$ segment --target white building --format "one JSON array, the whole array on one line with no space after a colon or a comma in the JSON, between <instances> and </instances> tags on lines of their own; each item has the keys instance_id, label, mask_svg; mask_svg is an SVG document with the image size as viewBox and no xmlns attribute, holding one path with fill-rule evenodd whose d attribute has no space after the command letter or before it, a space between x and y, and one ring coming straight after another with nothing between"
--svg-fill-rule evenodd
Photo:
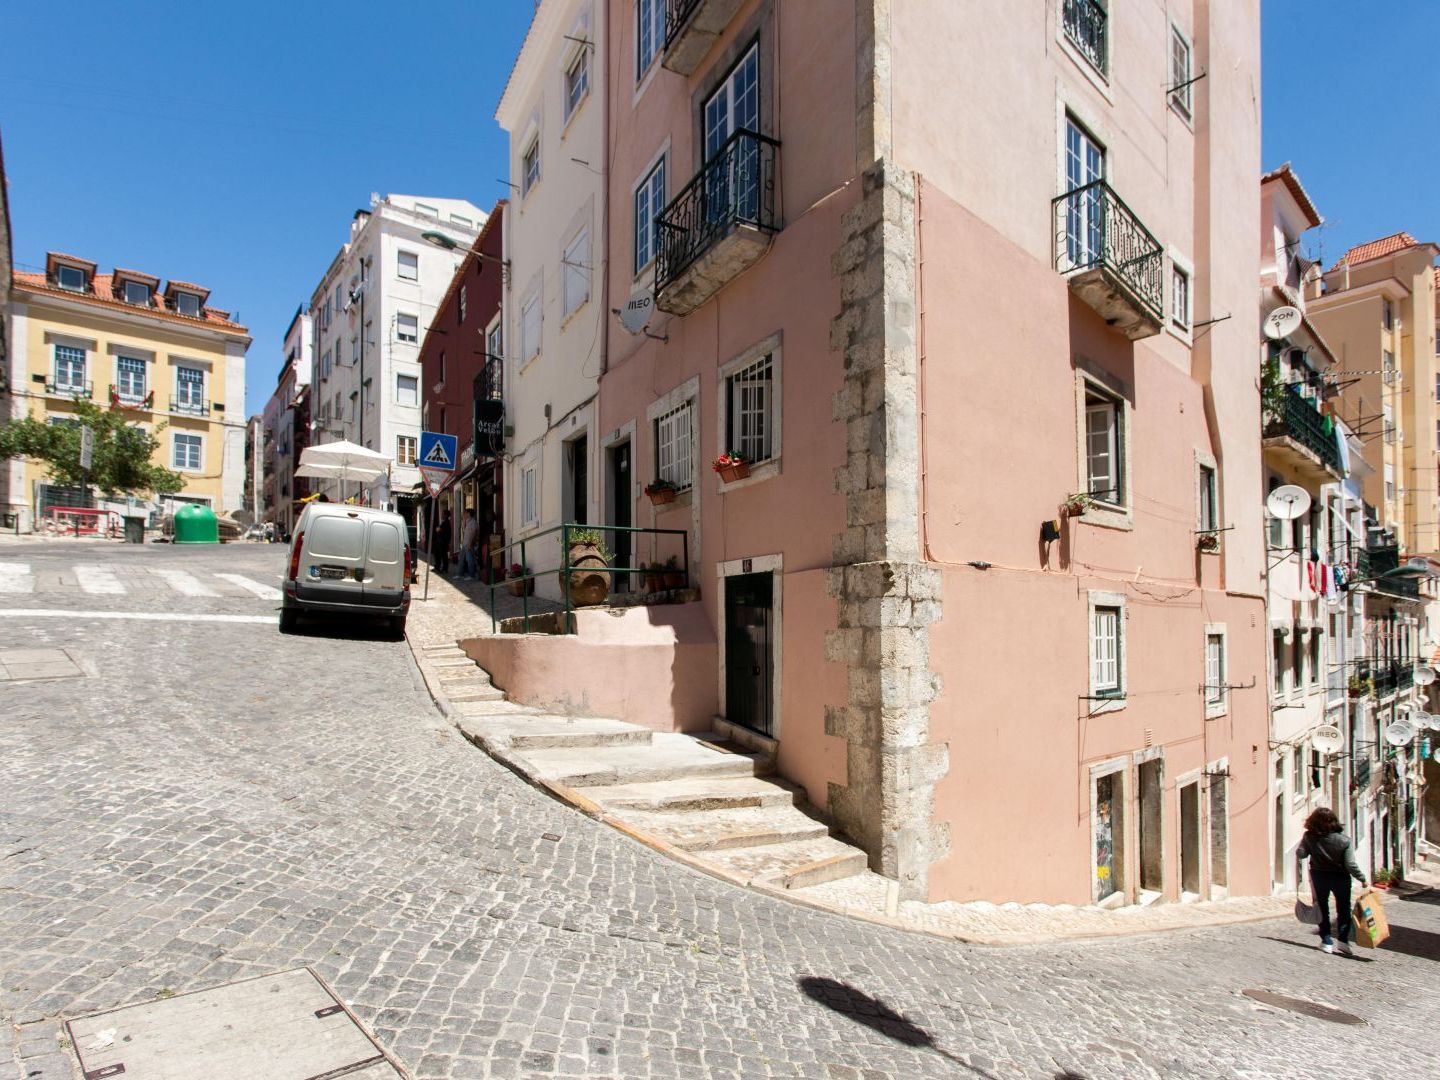
<instances>
[{"instance_id":1,"label":"white building","mask_svg":"<svg viewBox=\"0 0 1440 1080\"><path fill-rule=\"evenodd\" d=\"M565 522L599 522L596 393L605 358L604 234L606 154L604 140L604 20L594 0L541 0L495 116L509 136L512 200L505 213L506 249L512 261L504 305L507 423L513 427L505 484L508 539L520 539ZM556 566L557 549L532 557L536 571ZM539 588L556 588L552 579L543 578Z\"/></svg>"},{"instance_id":2,"label":"white building","mask_svg":"<svg viewBox=\"0 0 1440 1080\"><path fill-rule=\"evenodd\" d=\"M421 426L420 343L464 253L482 228L486 214L467 200L404 195L372 196L371 208L355 212L347 237L311 296L314 375L311 396L312 444L345 439L384 453L395 461L389 475L365 486L369 503L407 512L421 479L415 464ZM332 499L355 496L362 485L329 481L317 485Z\"/></svg>"}]
</instances>

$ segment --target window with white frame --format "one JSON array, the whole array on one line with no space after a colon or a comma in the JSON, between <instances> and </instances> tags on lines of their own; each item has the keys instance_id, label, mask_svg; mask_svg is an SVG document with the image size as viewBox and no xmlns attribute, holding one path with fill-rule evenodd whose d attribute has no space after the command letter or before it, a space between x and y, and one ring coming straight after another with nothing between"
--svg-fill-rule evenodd
<instances>
[{"instance_id":1,"label":"window with white frame","mask_svg":"<svg viewBox=\"0 0 1440 1080\"><path fill-rule=\"evenodd\" d=\"M522 471L521 496L521 512L522 524L528 525L538 522L538 466L529 466Z\"/></svg>"},{"instance_id":2,"label":"window with white frame","mask_svg":"<svg viewBox=\"0 0 1440 1080\"><path fill-rule=\"evenodd\" d=\"M1218 536L1218 496L1215 467L1201 463L1198 467L1198 529L1202 535Z\"/></svg>"},{"instance_id":3,"label":"window with white frame","mask_svg":"<svg viewBox=\"0 0 1440 1080\"><path fill-rule=\"evenodd\" d=\"M413 375L397 374L396 379L396 403L403 406L419 406L419 400L418 377Z\"/></svg>"},{"instance_id":4,"label":"window with white frame","mask_svg":"<svg viewBox=\"0 0 1440 1080\"><path fill-rule=\"evenodd\" d=\"M1206 644L1205 702L1208 708L1223 707L1226 698L1225 637L1220 633L1206 633Z\"/></svg>"},{"instance_id":5,"label":"window with white frame","mask_svg":"<svg viewBox=\"0 0 1440 1080\"><path fill-rule=\"evenodd\" d=\"M589 87L589 44L577 45L575 55L565 69L564 82L564 117L568 121L585 97Z\"/></svg>"},{"instance_id":6,"label":"window with white frame","mask_svg":"<svg viewBox=\"0 0 1440 1080\"><path fill-rule=\"evenodd\" d=\"M520 363L526 363L540 352L541 324L540 294L538 290L522 304L520 316Z\"/></svg>"},{"instance_id":7,"label":"window with white frame","mask_svg":"<svg viewBox=\"0 0 1440 1080\"><path fill-rule=\"evenodd\" d=\"M405 343L414 343L418 341L418 317L414 314L400 312L402 313L397 313L396 334L398 341Z\"/></svg>"},{"instance_id":8,"label":"window with white frame","mask_svg":"<svg viewBox=\"0 0 1440 1080\"><path fill-rule=\"evenodd\" d=\"M1384 493L1387 501L1394 501L1396 494L1396 487L1394 477L1394 469L1393 465L1386 463L1383 468L1384 482Z\"/></svg>"},{"instance_id":9,"label":"window with white frame","mask_svg":"<svg viewBox=\"0 0 1440 1080\"><path fill-rule=\"evenodd\" d=\"M1189 41L1178 27L1171 27L1170 75L1172 88L1171 103L1181 115L1188 120L1192 114L1192 49Z\"/></svg>"},{"instance_id":10,"label":"window with white frame","mask_svg":"<svg viewBox=\"0 0 1440 1080\"><path fill-rule=\"evenodd\" d=\"M1271 648L1272 652L1272 694L1277 695L1284 695L1286 682L1285 678L1286 666L1285 660L1286 648L1285 633L1282 629L1274 628L1272 632Z\"/></svg>"},{"instance_id":11,"label":"window with white frame","mask_svg":"<svg viewBox=\"0 0 1440 1080\"><path fill-rule=\"evenodd\" d=\"M416 458L418 441L416 436L397 434L396 453L396 464L403 466L414 466Z\"/></svg>"},{"instance_id":12,"label":"window with white frame","mask_svg":"<svg viewBox=\"0 0 1440 1080\"><path fill-rule=\"evenodd\" d=\"M1385 330L1392 330L1394 325L1393 306L1390 300L1386 299L1382 299L1382 325Z\"/></svg>"},{"instance_id":13,"label":"window with white frame","mask_svg":"<svg viewBox=\"0 0 1440 1080\"><path fill-rule=\"evenodd\" d=\"M658 255L659 237L655 220L664 208L666 184L665 175L665 160L663 155L634 192L634 272L638 274Z\"/></svg>"},{"instance_id":14,"label":"window with white frame","mask_svg":"<svg viewBox=\"0 0 1440 1080\"><path fill-rule=\"evenodd\" d=\"M119 356L116 361L117 371L117 392L120 400L130 402L138 402L143 400L146 394L146 362L140 359L126 356Z\"/></svg>"},{"instance_id":15,"label":"window with white frame","mask_svg":"<svg viewBox=\"0 0 1440 1080\"><path fill-rule=\"evenodd\" d=\"M202 369L180 365L176 370L176 407L180 410L190 412L201 412L204 407L204 373Z\"/></svg>"},{"instance_id":16,"label":"window with white frame","mask_svg":"<svg viewBox=\"0 0 1440 1080\"><path fill-rule=\"evenodd\" d=\"M55 386L61 390L80 390L84 388L86 371L86 351L82 348L58 344L54 346Z\"/></svg>"},{"instance_id":17,"label":"window with white frame","mask_svg":"<svg viewBox=\"0 0 1440 1080\"><path fill-rule=\"evenodd\" d=\"M490 357L503 358L503 331L501 322L498 320L488 329L486 345L487 353Z\"/></svg>"},{"instance_id":18,"label":"window with white frame","mask_svg":"<svg viewBox=\"0 0 1440 1080\"><path fill-rule=\"evenodd\" d=\"M55 282L58 287L65 290L82 292L88 289L88 276L85 271L77 267L62 265L57 265L55 276Z\"/></svg>"},{"instance_id":19,"label":"window with white frame","mask_svg":"<svg viewBox=\"0 0 1440 1080\"><path fill-rule=\"evenodd\" d=\"M416 203L415 208L417 214L428 217L438 219L439 213L437 208L428 204Z\"/></svg>"},{"instance_id":20,"label":"window with white frame","mask_svg":"<svg viewBox=\"0 0 1440 1080\"><path fill-rule=\"evenodd\" d=\"M587 227L581 229L565 248L562 260L562 291L563 313L567 316L577 309L589 298L590 282L589 259L590 255L589 232Z\"/></svg>"},{"instance_id":21,"label":"window with white frame","mask_svg":"<svg viewBox=\"0 0 1440 1080\"><path fill-rule=\"evenodd\" d=\"M199 295L178 290L175 294L176 311L184 316L197 317L201 314L201 304Z\"/></svg>"},{"instance_id":22,"label":"window with white frame","mask_svg":"<svg viewBox=\"0 0 1440 1080\"><path fill-rule=\"evenodd\" d=\"M692 401L688 401L654 419L655 461L657 478L671 482L677 489L688 489L693 482L692 423Z\"/></svg>"},{"instance_id":23,"label":"window with white frame","mask_svg":"<svg viewBox=\"0 0 1440 1080\"><path fill-rule=\"evenodd\" d=\"M527 146L522 155L521 170L522 179L521 190L522 197L530 191L540 179L540 146L538 132Z\"/></svg>"},{"instance_id":24,"label":"window with white frame","mask_svg":"<svg viewBox=\"0 0 1440 1080\"><path fill-rule=\"evenodd\" d=\"M1085 433L1086 493L1095 500L1116 505L1123 505L1126 500L1122 464L1123 442L1123 405L1120 400L1087 385L1085 400Z\"/></svg>"},{"instance_id":25,"label":"window with white frame","mask_svg":"<svg viewBox=\"0 0 1440 1080\"><path fill-rule=\"evenodd\" d=\"M636 77L637 82L646 74L663 48L665 33L663 0L638 0L636 7L637 18Z\"/></svg>"},{"instance_id":26,"label":"window with white frame","mask_svg":"<svg viewBox=\"0 0 1440 1080\"><path fill-rule=\"evenodd\" d=\"M418 281L418 265L419 257L417 252L397 250L397 275L401 280Z\"/></svg>"},{"instance_id":27,"label":"window with white frame","mask_svg":"<svg viewBox=\"0 0 1440 1080\"><path fill-rule=\"evenodd\" d=\"M1091 610L1091 693L1096 696L1119 696L1121 692L1122 634L1122 609L1118 606L1097 604Z\"/></svg>"},{"instance_id":28,"label":"window with white frame","mask_svg":"<svg viewBox=\"0 0 1440 1080\"><path fill-rule=\"evenodd\" d=\"M1189 272L1177 264L1172 263L1172 322L1180 330L1189 330L1191 323L1191 281Z\"/></svg>"},{"instance_id":29,"label":"window with white frame","mask_svg":"<svg viewBox=\"0 0 1440 1080\"><path fill-rule=\"evenodd\" d=\"M131 280L126 280L123 287L124 299L126 303L138 306L150 307L151 299L151 287L144 283Z\"/></svg>"},{"instance_id":30,"label":"window with white frame","mask_svg":"<svg viewBox=\"0 0 1440 1080\"><path fill-rule=\"evenodd\" d=\"M764 462L774 456L775 449L773 441L775 394L774 365L770 354L729 375L725 381L727 416L725 453L737 453L750 463Z\"/></svg>"},{"instance_id":31,"label":"window with white frame","mask_svg":"<svg viewBox=\"0 0 1440 1080\"><path fill-rule=\"evenodd\" d=\"M1319 626L1312 628L1309 636L1308 681L1311 686L1318 686L1320 682L1321 668L1321 650L1322 634Z\"/></svg>"},{"instance_id":32,"label":"window with white frame","mask_svg":"<svg viewBox=\"0 0 1440 1080\"><path fill-rule=\"evenodd\" d=\"M468 291L468 286L462 284L458 292L457 299L457 318L459 324L463 324L467 317Z\"/></svg>"},{"instance_id":33,"label":"window with white frame","mask_svg":"<svg viewBox=\"0 0 1440 1080\"><path fill-rule=\"evenodd\" d=\"M172 468L187 471L199 471L202 466L202 436L176 432L173 437L172 452Z\"/></svg>"},{"instance_id":34,"label":"window with white frame","mask_svg":"<svg viewBox=\"0 0 1440 1080\"><path fill-rule=\"evenodd\" d=\"M323 353L321 367L321 379L328 379L332 369L332 355L331 351L328 347Z\"/></svg>"},{"instance_id":35,"label":"window with white frame","mask_svg":"<svg viewBox=\"0 0 1440 1080\"><path fill-rule=\"evenodd\" d=\"M1388 444L1393 444L1395 440L1395 433L1396 429L1393 416L1393 410L1390 404L1382 404L1382 423L1383 441Z\"/></svg>"}]
</instances>

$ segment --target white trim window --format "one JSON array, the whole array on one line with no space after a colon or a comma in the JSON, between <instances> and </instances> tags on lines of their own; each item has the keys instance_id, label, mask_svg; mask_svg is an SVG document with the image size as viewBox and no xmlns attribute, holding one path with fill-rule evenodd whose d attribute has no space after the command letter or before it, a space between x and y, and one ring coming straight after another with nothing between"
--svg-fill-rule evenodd
<instances>
[{"instance_id":1,"label":"white trim window","mask_svg":"<svg viewBox=\"0 0 1440 1080\"><path fill-rule=\"evenodd\" d=\"M684 490L692 487L694 462L692 432L693 401L688 401L654 419L655 469L658 478L669 481L678 489Z\"/></svg>"},{"instance_id":2,"label":"white trim window","mask_svg":"<svg viewBox=\"0 0 1440 1080\"><path fill-rule=\"evenodd\" d=\"M521 173L522 179L521 190L522 198L527 195L539 181L541 176L540 149L539 135L537 131L522 153L521 164Z\"/></svg>"},{"instance_id":3,"label":"white trim window","mask_svg":"<svg viewBox=\"0 0 1440 1080\"><path fill-rule=\"evenodd\" d=\"M521 487L521 517L522 525L528 526L538 523L538 466L531 465L522 470Z\"/></svg>"},{"instance_id":4,"label":"white trim window","mask_svg":"<svg viewBox=\"0 0 1440 1080\"><path fill-rule=\"evenodd\" d=\"M84 390L86 378L86 350L75 346L54 344L54 384L59 391Z\"/></svg>"},{"instance_id":5,"label":"white trim window","mask_svg":"<svg viewBox=\"0 0 1440 1080\"><path fill-rule=\"evenodd\" d=\"M564 80L564 118L568 122L589 92L589 58L590 44L581 44L576 47L575 54L565 69Z\"/></svg>"},{"instance_id":6,"label":"white trim window","mask_svg":"<svg viewBox=\"0 0 1440 1080\"><path fill-rule=\"evenodd\" d=\"M398 405L414 407L420 405L419 394L419 379L416 375L396 374L396 401Z\"/></svg>"},{"instance_id":7,"label":"white trim window","mask_svg":"<svg viewBox=\"0 0 1440 1080\"><path fill-rule=\"evenodd\" d=\"M202 467L203 437L201 435L176 432L173 437L172 450L172 468L190 472L199 472Z\"/></svg>"},{"instance_id":8,"label":"white trim window","mask_svg":"<svg viewBox=\"0 0 1440 1080\"><path fill-rule=\"evenodd\" d=\"M663 49L665 37L663 0L638 0L636 7L637 18L636 49L636 78L637 84L649 70Z\"/></svg>"},{"instance_id":9,"label":"white trim window","mask_svg":"<svg viewBox=\"0 0 1440 1080\"><path fill-rule=\"evenodd\" d=\"M151 303L151 287L139 281L127 280L123 284L123 298L126 303L137 306L149 307Z\"/></svg>"},{"instance_id":10,"label":"white trim window","mask_svg":"<svg viewBox=\"0 0 1440 1080\"><path fill-rule=\"evenodd\" d=\"M1216 470L1212 465L1201 463L1198 467L1198 530L1203 534L1218 536L1218 496Z\"/></svg>"},{"instance_id":11,"label":"white trim window","mask_svg":"<svg viewBox=\"0 0 1440 1080\"><path fill-rule=\"evenodd\" d=\"M419 281L419 256L417 252L400 249L397 253L397 275L401 280L414 281Z\"/></svg>"},{"instance_id":12,"label":"white trim window","mask_svg":"<svg viewBox=\"0 0 1440 1080\"><path fill-rule=\"evenodd\" d=\"M562 295L563 315L567 317L586 302L590 295L590 239L588 226L581 229L565 248L562 258Z\"/></svg>"},{"instance_id":13,"label":"white trim window","mask_svg":"<svg viewBox=\"0 0 1440 1080\"><path fill-rule=\"evenodd\" d=\"M89 281L87 273L81 268L61 264L56 266L55 277L56 286L67 291L86 292L89 287Z\"/></svg>"},{"instance_id":14,"label":"white trim window","mask_svg":"<svg viewBox=\"0 0 1440 1080\"><path fill-rule=\"evenodd\" d=\"M1092 185L1105 178L1105 149L1068 113L1065 119L1065 178L1066 192L1081 192L1066 199L1066 253L1070 267L1088 267L1099 261L1103 253L1104 233L1104 208L1100 190Z\"/></svg>"},{"instance_id":15,"label":"white trim window","mask_svg":"<svg viewBox=\"0 0 1440 1080\"><path fill-rule=\"evenodd\" d=\"M418 317L414 314L401 312L396 315L396 336L398 341L404 343L418 343Z\"/></svg>"},{"instance_id":16,"label":"white trim window","mask_svg":"<svg viewBox=\"0 0 1440 1080\"><path fill-rule=\"evenodd\" d=\"M739 453L750 464L762 462L774 456L774 420L775 390L774 367L771 356L767 354L755 362L727 377L725 389L728 405L725 453Z\"/></svg>"},{"instance_id":17,"label":"white trim window","mask_svg":"<svg viewBox=\"0 0 1440 1080\"><path fill-rule=\"evenodd\" d=\"M664 209L666 188L665 158L663 155L634 191L634 271L637 276L655 259L659 249L659 234L655 220ZM1437 376L1437 386L1440 386L1440 376Z\"/></svg>"},{"instance_id":18,"label":"white trim window","mask_svg":"<svg viewBox=\"0 0 1440 1080\"><path fill-rule=\"evenodd\" d=\"M1188 331L1191 327L1191 280L1190 273L1178 264L1172 262L1171 281L1172 311L1171 319L1175 327L1183 331Z\"/></svg>"},{"instance_id":19,"label":"white trim window","mask_svg":"<svg viewBox=\"0 0 1440 1080\"><path fill-rule=\"evenodd\" d=\"M140 359L123 355L116 358L117 378L117 394L120 400L127 402L141 402L146 396L146 362Z\"/></svg>"},{"instance_id":20,"label":"white trim window","mask_svg":"<svg viewBox=\"0 0 1440 1080\"><path fill-rule=\"evenodd\" d=\"M486 342L487 356L497 358L503 358L503 331L501 321L497 318L487 331Z\"/></svg>"},{"instance_id":21,"label":"white trim window","mask_svg":"<svg viewBox=\"0 0 1440 1080\"><path fill-rule=\"evenodd\" d=\"M1122 464L1123 440L1123 406L1120 401L1087 385L1085 403L1085 460L1086 494L1099 501L1114 505L1125 505L1125 490Z\"/></svg>"},{"instance_id":22,"label":"white trim window","mask_svg":"<svg viewBox=\"0 0 1440 1080\"><path fill-rule=\"evenodd\" d=\"M400 434L397 438L396 447L396 465L405 466L413 467L416 461L418 442L417 436Z\"/></svg>"},{"instance_id":23,"label":"white trim window","mask_svg":"<svg viewBox=\"0 0 1440 1080\"><path fill-rule=\"evenodd\" d=\"M201 313L201 300L200 295L183 291L175 291L175 309L179 314L191 317L199 317Z\"/></svg>"},{"instance_id":24,"label":"white trim window","mask_svg":"<svg viewBox=\"0 0 1440 1080\"><path fill-rule=\"evenodd\" d=\"M522 305L520 315L520 363L525 363L539 354L541 345L541 319L540 292L538 288Z\"/></svg>"},{"instance_id":25,"label":"white trim window","mask_svg":"<svg viewBox=\"0 0 1440 1080\"><path fill-rule=\"evenodd\" d=\"M1188 121L1192 118L1193 99L1192 66L1192 49L1189 41L1179 28L1172 25L1170 39L1170 75L1172 90L1170 97L1171 104L1182 117Z\"/></svg>"},{"instance_id":26,"label":"white trim window","mask_svg":"<svg viewBox=\"0 0 1440 1080\"><path fill-rule=\"evenodd\" d=\"M1206 643L1205 701L1207 712L1224 709L1226 702L1226 679L1225 634L1217 632L1206 632Z\"/></svg>"},{"instance_id":27,"label":"white trim window","mask_svg":"<svg viewBox=\"0 0 1440 1080\"><path fill-rule=\"evenodd\" d=\"M1090 644L1091 668L1091 694L1098 697L1122 697L1122 639L1123 609L1119 606L1096 604L1091 610Z\"/></svg>"},{"instance_id":28,"label":"white trim window","mask_svg":"<svg viewBox=\"0 0 1440 1080\"><path fill-rule=\"evenodd\" d=\"M175 368L176 386L176 409L190 413L204 413L204 371L197 367L179 366Z\"/></svg>"}]
</instances>

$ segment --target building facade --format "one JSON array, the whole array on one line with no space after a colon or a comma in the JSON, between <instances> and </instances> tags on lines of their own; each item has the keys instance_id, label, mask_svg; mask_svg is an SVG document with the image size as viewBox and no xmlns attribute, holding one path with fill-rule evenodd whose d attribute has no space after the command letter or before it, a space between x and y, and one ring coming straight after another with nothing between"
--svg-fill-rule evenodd
<instances>
[{"instance_id":1,"label":"building facade","mask_svg":"<svg viewBox=\"0 0 1440 1080\"><path fill-rule=\"evenodd\" d=\"M599 522L599 486L596 481L597 435L596 389L605 364L607 312L604 291L605 180L609 155L605 140L605 105L597 88L605 85L607 5L590 0L541 0L495 116L508 135L512 196L504 216L510 275L504 302L506 424L514 430L508 438L504 518L512 541L546 532L565 522ZM560 566L558 533L528 549L535 571ZM558 580L548 576L537 583L542 595L558 595Z\"/></svg>"},{"instance_id":2,"label":"building facade","mask_svg":"<svg viewBox=\"0 0 1440 1080\"><path fill-rule=\"evenodd\" d=\"M276 389L267 401L263 414L264 432L263 507L261 520L275 525L282 535L289 535L309 492L309 479L295 475L301 454L311 441L310 393L313 370L314 324L308 310L303 304L297 311L286 331L284 342L285 362L278 377Z\"/></svg>"},{"instance_id":3,"label":"building facade","mask_svg":"<svg viewBox=\"0 0 1440 1080\"><path fill-rule=\"evenodd\" d=\"M765 0L622 1L595 28L608 75L608 307L654 310L638 334L610 320L600 380L598 499L604 521L684 530L692 579L714 634L719 714L773 742L779 766L912 898L1133 903L1269 891L1264 525L1254 347L1262 320L1253 275L1259 230L1258 5L1133 8L1086 2L1034 6L859 3L817 34L812 9ZM529 167L528 109L502 115L522 177ZM661 504L643 492L662 483L678 494ZM559 86L563 53L540 67Z\"/></svg>"},{"instance_id":4,"label":"building facade","mask_svg":"<svg viewBox=\"0 0 1440 1080\"><path fill-rule=\"evenodd\" d=\"M310 403L313 443L347 440L384 453L394 459L390 472L372 483L320 481L316 487L332 499L358 498L374 505L398 510L413 523L421 479L415 463L421 427L421 406L419 353L421 339L453 277L456 265L483 225L484 213L466 200L388 194L353 215L347 239L332 260L310 299L310 316L314 323L313 376ZM459 250L448 249L440 238L454 240Z\"/></svg>"},{"instance_id":5,"label":"building facade","mask_svg":"<svg viewBox=\"0 0 1440 1080\"><path fill-rule=\"evenodd\" d=\"M138 424L151 429L164 422L155 462L180 473L185 483L179 494L162 496L150 510L168 513L177 503L198 501L221 513L243 508L245 473L245 355L250 341L245 328L208 303L209 289L173 279L162 287L160 278L140 271L119 269L103 274L91 260L50 252L44 273L14 274L9 368L10 416L34 415L58 423L72 418L74 401L82 399L123 410ZM48 505L75 505L79 492L55 490L41 464L16 460L8 463L10 504L4 509L18 516L22 530L32 529Z\"/></svg>"}]
</instances>

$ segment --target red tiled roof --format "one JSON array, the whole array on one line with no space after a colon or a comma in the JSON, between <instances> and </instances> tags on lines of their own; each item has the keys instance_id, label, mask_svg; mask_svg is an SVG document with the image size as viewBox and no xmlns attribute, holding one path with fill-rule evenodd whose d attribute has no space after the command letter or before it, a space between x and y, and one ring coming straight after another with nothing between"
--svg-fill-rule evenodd
<instances>
[{"instance_id":1,"label":"red tiled roof","mask_svg":"<svg viewBox=\"0 0 1440 1080\"><path fill-rule=\"evenodd\" d=\"M84 293L59 288L48 281L45 274L17 271L12 275L15 288L44 292L95 305L123 310L165 320L194 325L198 322L224 331L245 334L247 327L229 320L228 313L209 307L203 308L201 318L182 315L164 308L162 297L156 296L156 307L140 308L113 297L113 277L109 274L95 274L92 280L92 291Z\"/></svg>"},{"instance_id":2,"label":"red tiled roof","mask_svg":"<svg viewBox=\"0 0 1440 1080\"><path fill-rule=\"evenodd\" d=\"M1408 232L1402 231L1380 239L1352 247L1340 258L1337 265L1344 264L1354 266L1405 250L1417 246L1419 242Z\"/></svg>"},{"instance_id":3,"label":"red tiled roof","mask_svg":"<svg viewBox=\"0 0 1440 1080\"><path fill-rule=\"evenodd\" d=\"M113 276L122 276L134 280L144 282L150 282L157 286L160 279L152 275L139 271L117 267L113 272Z\"/></svg>"},{"instance_id":4,"label":"red tiled roof","mask_svg":"<svg viewBox=\"0 0 1440 1080\"><path fill-rule=\"evenodd\" d=\"M1320 215L1292 167L1291 163L1287 161L1277 169L1262 175L1262 184L1272 180L1282 180L1301 209L1306 215L1310 228L1318 227L1321 223Z\"/></svg>"},{"instance_id":5,"label":"red tiled roof","mask_svg":"<svg viewBox=\"0 0 1440 1080\"><path fill-rule=\"evenodd\" d=\"M196 284L171 279L167 285L167 290L174 288L180 288L205 293L208 295L209 290L203 286Z\"/></svg>"}]
</instances>

